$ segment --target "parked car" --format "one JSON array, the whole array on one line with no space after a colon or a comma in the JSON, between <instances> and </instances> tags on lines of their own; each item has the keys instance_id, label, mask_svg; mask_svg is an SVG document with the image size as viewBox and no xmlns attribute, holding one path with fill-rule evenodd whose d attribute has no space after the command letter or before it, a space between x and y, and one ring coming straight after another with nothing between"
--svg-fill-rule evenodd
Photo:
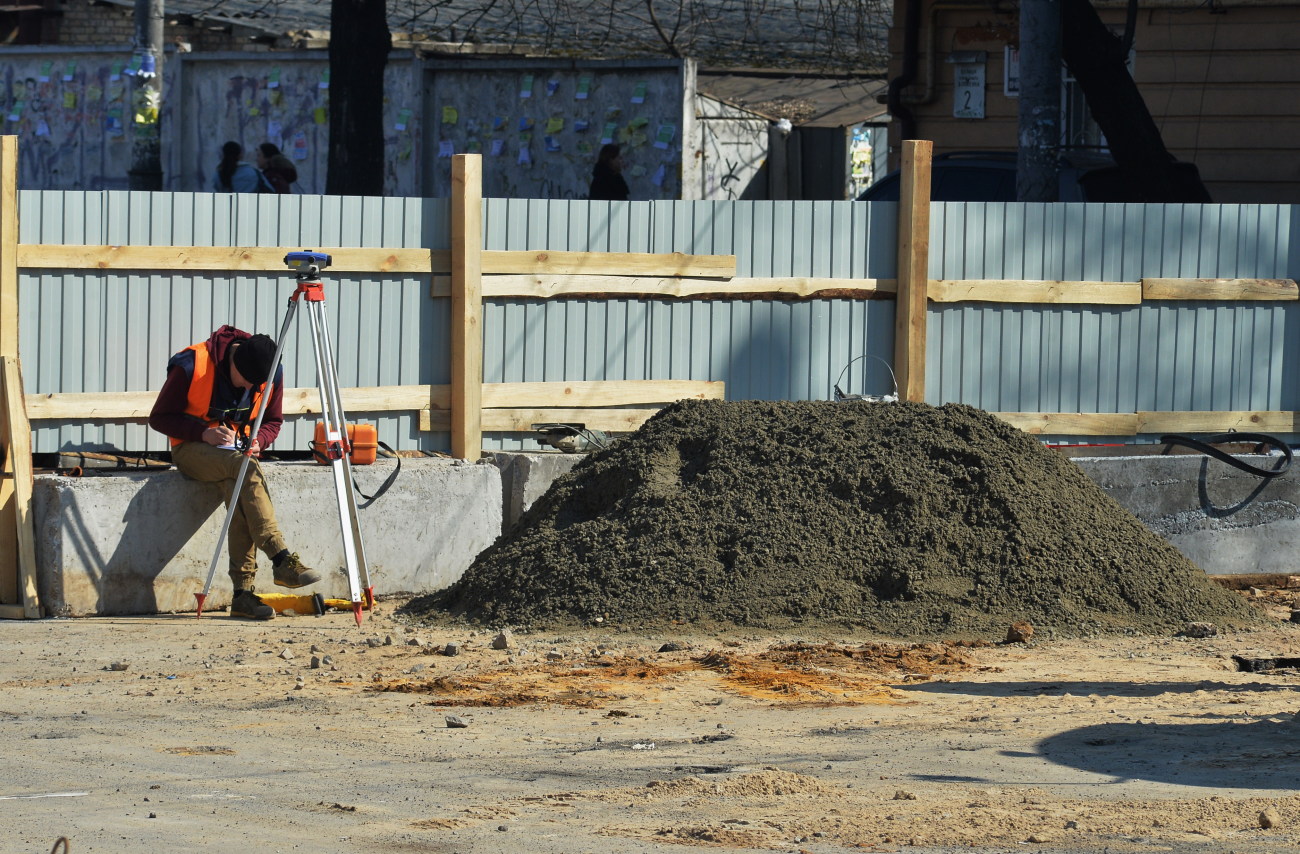
<instances>
[{"instance_id":1,"label":"parked car","mask_svg":"<svg viewBox=\"0 0 1300 854\"><path fill-rule=\"evenodd\" d=\"M1016 201L1016 152L974 151L941 153L933 158L931 166L931 201ZM1088 200L1079 179L1090 170L1063 159L1060 165L1060 179L1059 202L1079 202ZM887 174L860 195L857 201L898 201L901 174L897 170ZM1108 161L1096 160L1092 168L1109 165Z\"/></svg>"}]
</instances>

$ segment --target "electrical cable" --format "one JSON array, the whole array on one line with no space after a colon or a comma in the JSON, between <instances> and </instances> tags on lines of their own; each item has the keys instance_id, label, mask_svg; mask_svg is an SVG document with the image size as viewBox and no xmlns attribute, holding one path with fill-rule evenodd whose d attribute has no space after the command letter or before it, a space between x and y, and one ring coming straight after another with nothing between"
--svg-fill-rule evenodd
<instances>
[{"instance_id":1,"label":"electrical cable","mask_svg":"<svg viewBox=\"0 0 1300 854\"><path fill-rule=\"evenodd\" d=\"M1200 440L1181 435L1163 435L1159 440L1169 446L1178 445L1195 450L1240 470L1268 479L1279 477L1289 469L1293 458L1293 452L1290 446L1276 437L1258 433L1236 432L1208 436ZM1260 445L1276 447L1281 450L1281 459L1273 469L1266 469L1252 465L1213 446L1227 442L1254 442Z\"/></svg>"}]
</instances>

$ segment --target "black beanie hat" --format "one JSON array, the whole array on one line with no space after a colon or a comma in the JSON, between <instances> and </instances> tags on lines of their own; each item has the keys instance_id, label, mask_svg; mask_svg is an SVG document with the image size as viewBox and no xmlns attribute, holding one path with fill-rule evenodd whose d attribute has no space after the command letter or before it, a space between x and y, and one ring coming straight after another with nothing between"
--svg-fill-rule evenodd
<instances>
[{"instance_id":1,"label":"black beanie hat","mask_svg":"<svg viewBox=\"0 0 1300 854\"><path fill-rule=\"evenodd\" d=\"M239 346L235 348L232 357L235 367L244 378L254 385L259 385L267 381L275 354L275 342L266 334L256 334L239 342Z\"/></svg>"}]
</instances>

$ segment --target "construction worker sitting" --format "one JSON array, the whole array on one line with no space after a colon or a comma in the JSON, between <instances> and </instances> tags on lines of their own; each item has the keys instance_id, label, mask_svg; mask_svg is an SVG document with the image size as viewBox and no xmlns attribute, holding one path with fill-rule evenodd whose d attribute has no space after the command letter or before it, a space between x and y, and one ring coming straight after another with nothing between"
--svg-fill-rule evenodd
<instances>
[{"instance_id":1,"label":"construction worker sitting","mask_svg":"<svg viewBox=\"0 0 1300 854\"><path fill-rule=\"evenodd\" d=\"M320 573L303 565L296 553L291 553L280 531L257 457L279 434L282 424L283 372L279 368L267 391L268 375L275 358L275 341L263 334L251 335L227 324L214 332L209 339L186 348L169 359L167 378L148 419L152 428L170 437L172 459L179 471L196 480L218 484L224 489L228 507L246 448L252 447L249 466L229 528L229 573L235 590L230 616L264 620L274 618L275 610L254 595L258 549L272 559L274 584L291 589L307 586L320 580ZM247 436L261 406L266 408L257 436Z\"/></svg>"}]
</instances>

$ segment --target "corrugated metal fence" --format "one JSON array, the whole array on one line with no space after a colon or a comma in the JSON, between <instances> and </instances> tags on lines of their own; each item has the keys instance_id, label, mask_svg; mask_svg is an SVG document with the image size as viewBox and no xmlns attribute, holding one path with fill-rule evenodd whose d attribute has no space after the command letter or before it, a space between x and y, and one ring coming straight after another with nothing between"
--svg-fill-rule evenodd
<instances>
[{"instance_id":1,"label":"corrugated metal fence","mask_svg":"<svg viewBox=\"0 0 1300 854\"><path fill-rule=\"evenodd\" d=\"M993 411L1120 412L1139 410L1300 410L1296 375L1300 325L1295 302L1156 302L1135 306L1015 306L975 303L931 306L927 390L930 403L961 401ZM1300 225L1293 207L1266 205L1201 205L938 203L932 206L930 276L935 279L994 279L1136 281L1145 278L1297 278L1300 274Z\"/></svg>"},{"instance_id":2,"label":"corrugated metal fence","mask_svg":"<svg viewBox=\"0 0 1300 854\"><path fill-rule=\"evenodd\" d=\"M965 303L931 304L926 396L933 403L962 401L993 411L1300 410L1294 374L1300 323L1286 321L1300 306L1284 302L1176 303L1102 307ZM721 380L730 399L829 399L837 379L844 391L890 391L894 301L876 299L488 298L484 313L484 382L650 379ZM1300 274L1300 218L1287 206L1073 205L946 203L932 207L930 273L932 279L1034 279L1134 281L1144 277L1293 278ZM484 249L736 255L737 276L889 278L896 274L896 204L836 202L603 202L488 199L483 202ZM290 276L52 270L20 271L20 347L27 394L153 390L161 386L168 356L224 323L275 334L294 285ZM448 200L21 191L21 244L449 248ZM433 296L430 275L334 275L326 274L329 321L342 387L447 383L449 371L449 300ZM33 450L163 450L163 439L143 426L76 421L34 423ZM348 413L379 423L381 439L399 449L447 449L447 433L420 433L416 413ZM289 338L285 358L289 385L316 383L306 318ZM487 434L486 448L537 448L526 434ZM293 419L280 448L306 447L310 418Z\"/></svg>"}]
</instances>

